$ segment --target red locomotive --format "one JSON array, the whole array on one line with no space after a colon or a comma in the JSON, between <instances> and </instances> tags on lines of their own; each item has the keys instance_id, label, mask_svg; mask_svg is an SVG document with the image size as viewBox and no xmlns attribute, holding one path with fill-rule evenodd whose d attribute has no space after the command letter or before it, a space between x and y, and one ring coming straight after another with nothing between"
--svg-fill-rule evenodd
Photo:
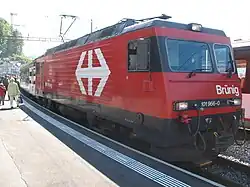
<instances>
[{"instance_id":1,"label":"red locomotive","mask_svg":"<svg viewBox=\"0 0 250 187\"><path fill-rule=\"evenodd\" d=\"M34 61L36 67L35 82L35 96L45 102L48 107L52 107L52 103L58 103L86 112L90 127L97 126L96 119L103 119L114 122L120 128L124 128L130 132L137 138L149 143L153 152L165 153L165 157L171 161L195 161L213 156L227 149L233 142L233 129L239 125L242 116L240 83L238 77L229 38L222 31L203 27L199 24L182 24L168 21L169 16L163 15L158 17L139 20L125 19L116 24L81 37L48 50L45 54ZM104 126L102 122L97 128L113 128L113 124ZM22 68L23 75L28 68ZM63 107L59 108L63 113Z\"/></svg>"}]
</instances>

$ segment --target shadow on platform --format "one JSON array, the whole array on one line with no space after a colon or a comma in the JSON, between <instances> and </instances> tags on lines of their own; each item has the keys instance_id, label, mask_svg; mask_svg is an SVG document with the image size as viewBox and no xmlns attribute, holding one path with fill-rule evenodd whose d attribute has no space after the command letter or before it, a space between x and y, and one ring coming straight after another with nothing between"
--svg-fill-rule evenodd
<instances>
[{"instance_id":1,"label":"shadow on platform","mask_svg":"<svg viewBox=\"0 0 250 187\"><path fill-rule=\"evenodd\" d=\"M42 126L56 137L76 153L83 159L86 161L107 177L118 185L122 187L127 186L146 186L144 187L153 186L157 186L155 183L147 179L141 175L129 169L115 161L98 152L92 148L85 145L81 142L75 138L68 134L64 132L60 129L51 124L40 117L32 111L23 105L19 107L22 110L34 120ZM66 124L65 125L70 127L70 125Z\"/></svg>"},{"instance_id":2,"label":"shadow on platform","mask_svg":"<svg viewBox=\"0 0 250 187\"><path fill-rule=\"evenodd\" d=\"M13 107L15 108L7 107L1 108L1 105L0 107L0 111L12 110L19 109L19 107Z\"/></svg>"}]
</instances>

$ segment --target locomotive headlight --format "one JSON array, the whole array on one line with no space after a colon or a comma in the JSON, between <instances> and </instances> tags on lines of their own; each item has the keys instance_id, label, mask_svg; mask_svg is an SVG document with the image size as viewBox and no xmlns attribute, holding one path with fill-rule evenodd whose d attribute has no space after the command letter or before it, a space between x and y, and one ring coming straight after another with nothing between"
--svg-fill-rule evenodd
<instances>
[{"instance_id":1,"label":"locomotive headlight","mask_svg":"<svg viewBox=\"0 0 250 187\"><path fill-rule=\"evenodd\" d=\"M175 110L180 110L178 111L183 110L189 109L188 108L188 103L186 102L179 102L175 103Z\"/></svg>"},{"instance_id":2,"label":"locomotive headlight","mask_svg":"<svg viewBox=\"0 0 250 187\"><path fill-rule=\"evenodd\" d=\"M241 99L233 99L233 104L239 106L237 105L241 105Z\"/></svg>"},{"instance_id":3,"label":"locomotive headlight","mask_svg":"<svg viewBox=\"0 0 250 187\"><path fill-rule=\"evenodd\" d=\"M200 24L195 23L191 23L189 24L190 30L194 31L201 32L202 28L202 25Z\"/></svg>"},{"instance_id":4,"label":"locomotive headlight","mask_svg":"<svg viewBox=\"0 0 250 187\"><path fill-rule=\"evenodd\" d=\"M227 101L232 105L238 106L241 105L241 99L234 99Z\"/></svg>"}]
</instances>

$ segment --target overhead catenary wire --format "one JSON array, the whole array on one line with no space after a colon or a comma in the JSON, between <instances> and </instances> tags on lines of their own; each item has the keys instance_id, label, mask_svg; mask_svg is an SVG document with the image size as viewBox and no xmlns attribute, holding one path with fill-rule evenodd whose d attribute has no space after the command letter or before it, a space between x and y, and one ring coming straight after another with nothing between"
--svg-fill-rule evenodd
<instances>
[{"instance_id":1,"label":"overhead catenary wire","mask_svg":"<svg viewBox=\"0 0 250 187\"><path fill-rule=\"evenodd\" d=\"M22 36L0 36L0 39L15 40L33 41L48 42L62 42L61 39L62 38L57 37L59 38L47 37L38 37ZM72 39L64 39L64 41L69 41Z\"/></svg>"}]
</instances>

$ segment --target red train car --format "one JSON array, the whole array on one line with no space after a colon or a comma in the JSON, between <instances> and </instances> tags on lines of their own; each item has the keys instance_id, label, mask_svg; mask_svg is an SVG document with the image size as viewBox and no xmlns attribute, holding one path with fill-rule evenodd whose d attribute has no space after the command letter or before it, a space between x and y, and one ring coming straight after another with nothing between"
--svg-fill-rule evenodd
<instances>
[{"instance_id":1,"label":"red train car","mask_svg":"<svg viewBox=\"0 0 250 187\"><path fill-rule=\"evenodd\" d=\"M246 109L245 110L245 126L248 128L250 128L250 62L249 64L250 58L250 42L247 42L241 41L234 44L236 45L234 48L234 53L239 73L239 78L241 79L242 99L242 108Z\"/></svg>"},{"instance_id":2,"label":"red train car","mask_svg":"<svg viewBox=\"0 0 250 187\"><path fill-rule=\"evenodd\" d=\"M125 19L114 25L97 31L48 50L43 56L35 60L36 66L36 95L45 100L49 107L52 101L61 103L87 113L87 117L91 126L95 126L96 117L112 121L116 124L129 130L138 138L146 141L151 144L152 151L164 153L167 158L172 161L195 161L205 158L210 158L224 150L233 143L232 124L234 128L239 124L242 115L241 108L241 98L240 85L229 39L223 31L203 27L199 24L182 24L168 21L169 16L163 16L143 20Z\"/></svg>"}]
</instances>

